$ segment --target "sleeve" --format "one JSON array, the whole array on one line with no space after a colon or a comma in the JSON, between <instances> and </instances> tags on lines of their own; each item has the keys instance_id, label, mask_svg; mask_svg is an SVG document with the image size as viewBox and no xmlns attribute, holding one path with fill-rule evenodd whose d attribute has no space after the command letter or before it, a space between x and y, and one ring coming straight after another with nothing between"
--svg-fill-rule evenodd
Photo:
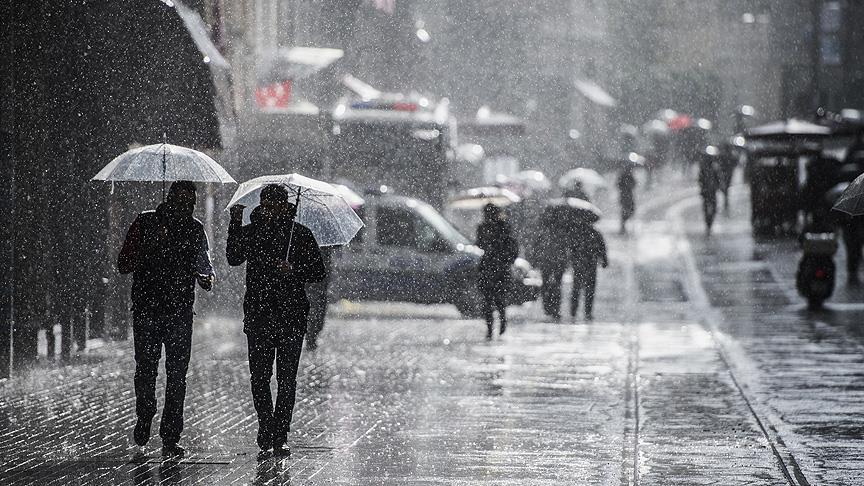
<instances>
[{"instance_id":1,"label":"sleeve","mask_svg":"<svg viewBox=\"0 0 864 486\"><path fill-rule=\"evenodd\" d=\"M200 240L199 247L196 258L196 263L197 273L201 275L215 275L209 249L209 244L206 232L202 229L200 232Z\"/></svg>"},{"instance_id":2,"label":"sleeve","mask_svg":"<svg viewBox=\"0 0 864 486\"><path fill-rule=\"evenodd\" d=\"M120 252L118 256L117 265L118 269L121 274L128 274L133 272L137 269L140 250L140 223L137 217L130 227L128 231Z\"/></svg>"},{"instance_id":3,"label":"sleeve","mask_svg":"<svg viewBox=\"0 0 864 486\"><path fill-rule=\"evenodd\" d=\"M601 262L604 266L608 265L608 259L607 250L604 238L600 232L595 230L598 256Z\"/></svg>"},{"instance_id":4,"label":"sleeve","mask_svg":"<svg viewBox=\"0 0 864 486\"><path fill-rule=\"evenodd\" d=\"M308 229L302 232L302 238L300 238L300 252L297 253L301 256L294 265L296 275L305 282L320 282L326 278L327 271L323 261L321 251L313 235Z\"/></svg>"},{"instance_id":5,"label":"sleeve","mask_svg":"<svg viewBox=\"0 0 864 486\"><path fill-rule=\"evenodd\" d=\"M247 248L246 227L243 226L241 220L232 220L229 225L228 236L226 246L226 258L230 266L238 266L247 261Z\"/></svg>"}]
</instances>

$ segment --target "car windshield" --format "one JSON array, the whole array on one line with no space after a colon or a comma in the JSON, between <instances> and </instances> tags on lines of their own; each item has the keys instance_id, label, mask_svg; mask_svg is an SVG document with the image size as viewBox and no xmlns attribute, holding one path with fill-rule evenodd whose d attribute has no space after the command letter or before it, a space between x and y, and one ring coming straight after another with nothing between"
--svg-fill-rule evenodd
<instances>
[{"instance_id":1,"label":"car windshield","mask_svg":"<svg viewBox=\"0 0 864 486\"><path fill-rule=\"evenodd\" d=\"M432 226L433 226L444 239L455 244L461 244L468 245L472 243L439 213L433 208L425 204L418 204L416 209L421 216Z\"/></svg>"}]
</instances>

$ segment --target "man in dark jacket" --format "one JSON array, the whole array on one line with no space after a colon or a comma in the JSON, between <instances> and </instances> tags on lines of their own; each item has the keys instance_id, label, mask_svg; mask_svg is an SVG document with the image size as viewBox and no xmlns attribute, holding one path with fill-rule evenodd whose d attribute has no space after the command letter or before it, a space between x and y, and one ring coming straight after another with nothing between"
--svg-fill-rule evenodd
<instances>
[{"instance_id":1,"label":"man in dark jacket","mask_svg":"<svg viewBox=\"0 0 864 486\"><path fill-rule=\"evenodd\" d=\"M575 227L570 241L571 245L570 251L573 267L573 286L571 292L571 302L570 313L571 317L575 317L578 309L580 294L584 289L585 296L584 311L585 319L589 321L593 319L593 305L596 287L597 265L599 264L605 269L608 265L606 245L603 236L590 224L586 222Z\"/></svg>"},{"instance_id":2,"label":"man in dark jacket","mask_svg":"<svg viewBox=\"0 0 864 486\"><path fill-rule=\"evenodd\" d=\"M326 273L320 250L310 229L294 222L296 206L291 204L288 192L280 185L269 185L261 190L259 206L252 211L250 225L242 225L243 205L232 206L226 253L228 264L238 266L246 262L246 292L244 300L244 332L247 336L253 400L259 422L257 441L263 455L272 448L275 455L286 455L290 452L285 446L294 408L296 389L296 379L309 310L309 304L305 289L306 283L324 280ZM275 410L270 389L275 357L278 389Z\"/></svg>"},{"instance_id":3,"label":"man in dark jacket","mask_svg":"<svg viewBox=\"0 0 864 486\"><path fill-rule=\"evenodd\" d=\"M636 184L636 180L633 173L634 165L625 165L619 172L616 185L619 193L619 202L621 218L620 225L620 234L626 234L626 223L635 214L635 202L634 191Z\"/></svg>"},{"instance_id":4,"label":"man in dark jacket","mask_svg":"<svg viewBox=\"0 0 864 486\"><path fill-rule=\"evenodd\" d=\"M547 206L541 215L537 228L537 233L530 257L532 263L536 264L542 275L542 281L541 294L544 313L556 321L560 320L561 294L561 285L563 276L570 263L568 256L568 244L569 230L560 209L552 206Z\"/></svg>"},{"instance_id":5,"label":"man in dark jacket","mask_svg":"<svg viewBox=\"0 0 864 486\"><path fill-rule=\"evenodd\" d=\"M208 252L207 240L202 224L192 216L196 199L196 187L186 180L172 184L165 202L159 205L156 210L141 213L130 227L118 258L118 268L121 274L132 273L133 332L136 366L134 381L135 386L137 422L134 431L134 439L137 445L144 446L149 440L152 419L156 412L155 386L162 346L165 346L166 391L160 430L163 446L163 455L182 456L185 451L177 445L183 428L183 409L186 387L186 375L190 357L195 281L208 291L212 288L214 276Z\"/></svg>"},{"instance_id":6,"label":"man in dark jacket","mask_svg":"<svg viewBox=\"0 0 864 486\"><path fill-rule=\"evenodd\" d=\"M709 146L699 156L699 165L698 180L703 206L704 221L706 226L706 235L710 236L713 223L717 210L717 192L720 187L720 179L718 170L717 157L715 150L713 146Z\"/></svg>"},{"instance_id":7,"label":"man in dark jacket","mask_svg":"<svg viewBox=\"0 0 864 486\"><path fill-rule=\"evenodd\" d=\"M504 219L500 208L491 203L484 206L484 219L477 229L477 246L484 251L478 270L478 286L484 298L483 311L487 326L487 339L492 339L494 320L494 310L498 311L500 325L499 330L499 335L506 331L506 299L510 278L510 269L519 252L518 244L512 234L510 226Z\"/></svg>"}]
</instances>

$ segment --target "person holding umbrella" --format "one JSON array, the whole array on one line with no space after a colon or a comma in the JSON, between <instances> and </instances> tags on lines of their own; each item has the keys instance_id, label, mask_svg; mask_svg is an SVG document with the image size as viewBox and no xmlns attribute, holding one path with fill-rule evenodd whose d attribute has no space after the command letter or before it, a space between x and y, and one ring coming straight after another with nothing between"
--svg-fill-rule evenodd
<instances>
[{"instance_id":1,"label":"person holding umbrella","mask_svg":"<svg viewBox=\"0 0 864 486\"><path fill-rule=\"evenodd\" d=\"M163 456L182 456L185 451L178 444L183 427L183 410L186 387L186 375L190 358L195 282L208 291L213 287L214 275L208 252L208 245L202 223L192 216L196 200L196 186L190 181L178 181L171 185L166 200L154 210L140 213L129 229L118 258L118 268L121 274L132 273L133 331L136 367L134 379L137 422L134 429L134 442L142 448L149 440L152 420L156 412L155 388L159 362L164 344L166 379L165 400L160 427Z\"/></svg>"},{"instance_id":2,"label":"person holding umbrella","mask_svg":"<svg viewBox=\"0 0 864 486\"><path fill-rule=\"evenodd\" d=\"M306 283L324 280L326 272L321 253L312 231L295 220L299 199L293 204L291 195L283 185L267 184L260 191L260 205L251 212L249 224L243 226L243 204L230 205L230 221L226 252L228 264L236 267L246 262L246 292L244 300L244 332L247 337L253 401L259 423L257 443L264 456L272 449L275 456L291 454L286 445L295 403L296 379L310 305L305 290ZM274 359L276 363L277 395L274 409L270 388Z\"/></svg>"}]
</instances>

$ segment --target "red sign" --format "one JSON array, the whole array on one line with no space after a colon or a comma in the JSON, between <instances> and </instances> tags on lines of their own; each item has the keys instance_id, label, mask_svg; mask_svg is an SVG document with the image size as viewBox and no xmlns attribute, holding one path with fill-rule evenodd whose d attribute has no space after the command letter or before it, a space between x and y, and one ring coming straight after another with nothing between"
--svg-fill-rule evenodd
<instances>
[{"instance_id":1,"label":"red sign","mask_svg":"<svg viewBox=\"0 0 864 486\"><path fill-rule=\"evenodd\" d=\"M285 81L257 87L255 92L256 102L259 108L287 108L291 100L291 92L292 80Z\"/></svg>"}]
</instances>

